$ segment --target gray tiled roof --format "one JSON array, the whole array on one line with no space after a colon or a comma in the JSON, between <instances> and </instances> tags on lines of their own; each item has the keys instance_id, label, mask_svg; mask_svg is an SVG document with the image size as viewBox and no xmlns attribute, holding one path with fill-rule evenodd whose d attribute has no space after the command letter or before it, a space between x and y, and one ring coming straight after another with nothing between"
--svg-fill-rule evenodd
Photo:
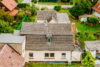
<instances>
[{"instance_id":1,"label":"gray tiled roof","mask_svg":"<svg viewBox=\"0 0 100 67\"><path fill-rule=\"evenodd\" d=\"M39 35L41 36L37 35L27 35L26 44L26 50L35 50L33 51L38 50L44 50L57 51L70 51L75 49L72 42L73 42L73 37L71 36L52 36L52 40L51 44L48 44L46 41L46 36L44 35Z\"/></svg>"},{"instance_id":2,"label":"gray tiled roof","mask_svg":"<svg viewBox=\"0 0 100 67\"><path fill-rule=\"evenodd\" d=\"M25 36L16 36L12 34L0 34L0 43L23 43L24 39L25 41Z\"/></svg>"},{"instance_id":3,"label":"gray tiled roof","mask_svg":"<svg viewBox=\"0 0 100 67\"><path fill-rule=\"evenodd\" d=\"M36 34L45 35L49 34L56 35L72 35L71 26L71 24L62 24L64 23L60 24L55 24L49 23L51 24L47 23L49 24L37 23L29 23L25 22L22 24L21 33L22 34Z\"/></svg>"},{"instance_id":4,"label":"gray tiled roof","mask_svg":"<svg viewBox=\"0 0 100 67\"><path fill-rule=\"evenodd\" d=\"M44 20L48 20L49 21L53 18L55 18L56 20L57 16L56 13L57 15L56 11L37 11L37 20L42 20L40 19Z\"/></svg>"},{"instance_id":5,"label":"gray tiled roof","mask_svg":"<svg viewBox=\"0 0 100 67\"><path fill-rule=\"evenodd\" d=\"M96 40L98 41L85 41L85 46L90 50L100 50L100 40Z\"/></svg>"},{"instance_id":6,"label":"gray tiled roof","mask_svg":"<svg viewBox=\"0 0 100 67\"><path fill-rule=\"evenodd\" d=\"M60 23L70 23L69 17L68 17L67 13L57 13L57 22Z\"/></svg>"}]
</instances>

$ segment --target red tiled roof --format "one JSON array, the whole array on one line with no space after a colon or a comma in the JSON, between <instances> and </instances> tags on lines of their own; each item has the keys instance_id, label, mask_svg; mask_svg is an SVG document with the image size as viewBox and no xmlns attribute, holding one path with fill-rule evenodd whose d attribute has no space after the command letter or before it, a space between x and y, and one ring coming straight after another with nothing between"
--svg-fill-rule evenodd
<instances>
[{"instance_id":1,"label":"red tiled roof","mask_svg":"<svg viewBox=\"0 0 100 67\"><path fill-rule=\"evenodd\" d=\"M1 3L7 8L11 11L15 8L17 7L17 3L13 0L2 0Z\"/></svg>"},{"instance_id":2,"label":"red tiled roof","mask_svg":"<svg viewBox=\"0 0 100 67\"><path fill-rule=\"evenodd\" d=\"M23 67L24 62L24 58L20 56L17 52L13 50L10 46L6 45L5 45L0 52L0 67Z\"/></svg>"},{"instance_id":3,"label":"red tiled roof","mask_svg":"<svg viewBox=\"0 0 100 67\"><path fill-rule=\"evenodd\" d=\"M19 11L15 9L11 11L10 14L11 16L15 16L18 12Z\"/></svg>"},{"instance_id":4,"label":"red tiled roof","mask_svg":"<svg viewBox=\"0 0 100 67\"><path fill-rule=\"evenodd\" d=\"M100 13L100 2L96 3L96 4L97 5L93 6L93 10L98 11L96 12Z\"/></svg>"}]
</instances>

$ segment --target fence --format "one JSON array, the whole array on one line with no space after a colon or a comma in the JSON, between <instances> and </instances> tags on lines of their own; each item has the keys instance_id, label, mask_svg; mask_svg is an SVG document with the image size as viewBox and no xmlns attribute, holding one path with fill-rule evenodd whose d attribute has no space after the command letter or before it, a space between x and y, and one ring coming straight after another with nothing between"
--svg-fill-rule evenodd
<instances>
[{"instance_id":1,"label":"fence","mask_svg":"<svg viewBox=\"0 0 100 67\"><path fill-rule=\"evenodd\" d=\"M26 19L27 21L27 14L25 14L24 18L21 20L19 26L18 25L17 30L21 30L22 24Z\"/></svg>"}]
</instances>

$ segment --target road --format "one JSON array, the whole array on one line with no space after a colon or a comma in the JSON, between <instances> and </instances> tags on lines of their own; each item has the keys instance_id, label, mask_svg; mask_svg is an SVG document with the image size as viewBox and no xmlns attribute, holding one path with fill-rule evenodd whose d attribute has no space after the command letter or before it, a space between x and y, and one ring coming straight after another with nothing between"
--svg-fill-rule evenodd
<instances>
[{"instance_id":1,"label":"road","mask_svg":"<svg viewBox=\"0 0 100 67\"><path fill-rule=\"evenodd\" d=\"M44 7L48 8L49 9L53 9L55 5L45 5L35 4L35 6L40 8L40 9ZM71 5L62 5L62 8L67 8L65 9L70 8L73 6Z\"/></svg>"},{"instance_id":2,"label":"road","mask_svg":"<svg viewBox=\"0 0 100 67\"><path fill-rule=\"evenodd\" d=\"M40 9L44 7L47 7L49 9L53 9L55 5L45 5L35 4L35 6L40 8ZM23 3L30 3L30 6L32 6L31 0L23 0L22 4ZM65 9L72 7L72 5L62 5L61 4L62 8L67 8Z\"/></svg>"}]
</instances>

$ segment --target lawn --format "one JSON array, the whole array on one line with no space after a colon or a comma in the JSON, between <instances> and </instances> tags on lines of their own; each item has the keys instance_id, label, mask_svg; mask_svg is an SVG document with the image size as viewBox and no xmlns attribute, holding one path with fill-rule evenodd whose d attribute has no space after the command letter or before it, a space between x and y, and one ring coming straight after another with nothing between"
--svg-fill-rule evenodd
<instances>
[{"instance_id":1,"label":"lawn","mask_svg":"<svg viewBox=\"0 0 100 67\"><path fill-rule=\"evenodd\" d=\"M95 33L100 32L100 25L88 26L84 24L80 23L78 23L77 21L76 26L79 32L84 32Z\"/></svg>"},{"instance_id":2,"label":"lawn","mask_svg":"<svg viewBox=\"0 0 100 67\"><path fill-rule=\"evenodd\" d=\"M81 48L84 49L85 47L84 41L89 41L100 40L100 24L98 25L88 26L88 25L77 22L76 24L77 30L79 33L76 34L76 39L79 40L80 44L81 44Z\"/></svg>"},{"instance_id":3,"label":"lawn","mask_svg":"<svg viewBox=\"0 0 100 67\"><path fill-rule=\"evenodd\" d=\"M42 63L27 63L25 67L69 67L67 64L54 64ZM72 63L72 65L70 67L80 67L81 65L81 63Z\"/></svg>"}]
</instances>

